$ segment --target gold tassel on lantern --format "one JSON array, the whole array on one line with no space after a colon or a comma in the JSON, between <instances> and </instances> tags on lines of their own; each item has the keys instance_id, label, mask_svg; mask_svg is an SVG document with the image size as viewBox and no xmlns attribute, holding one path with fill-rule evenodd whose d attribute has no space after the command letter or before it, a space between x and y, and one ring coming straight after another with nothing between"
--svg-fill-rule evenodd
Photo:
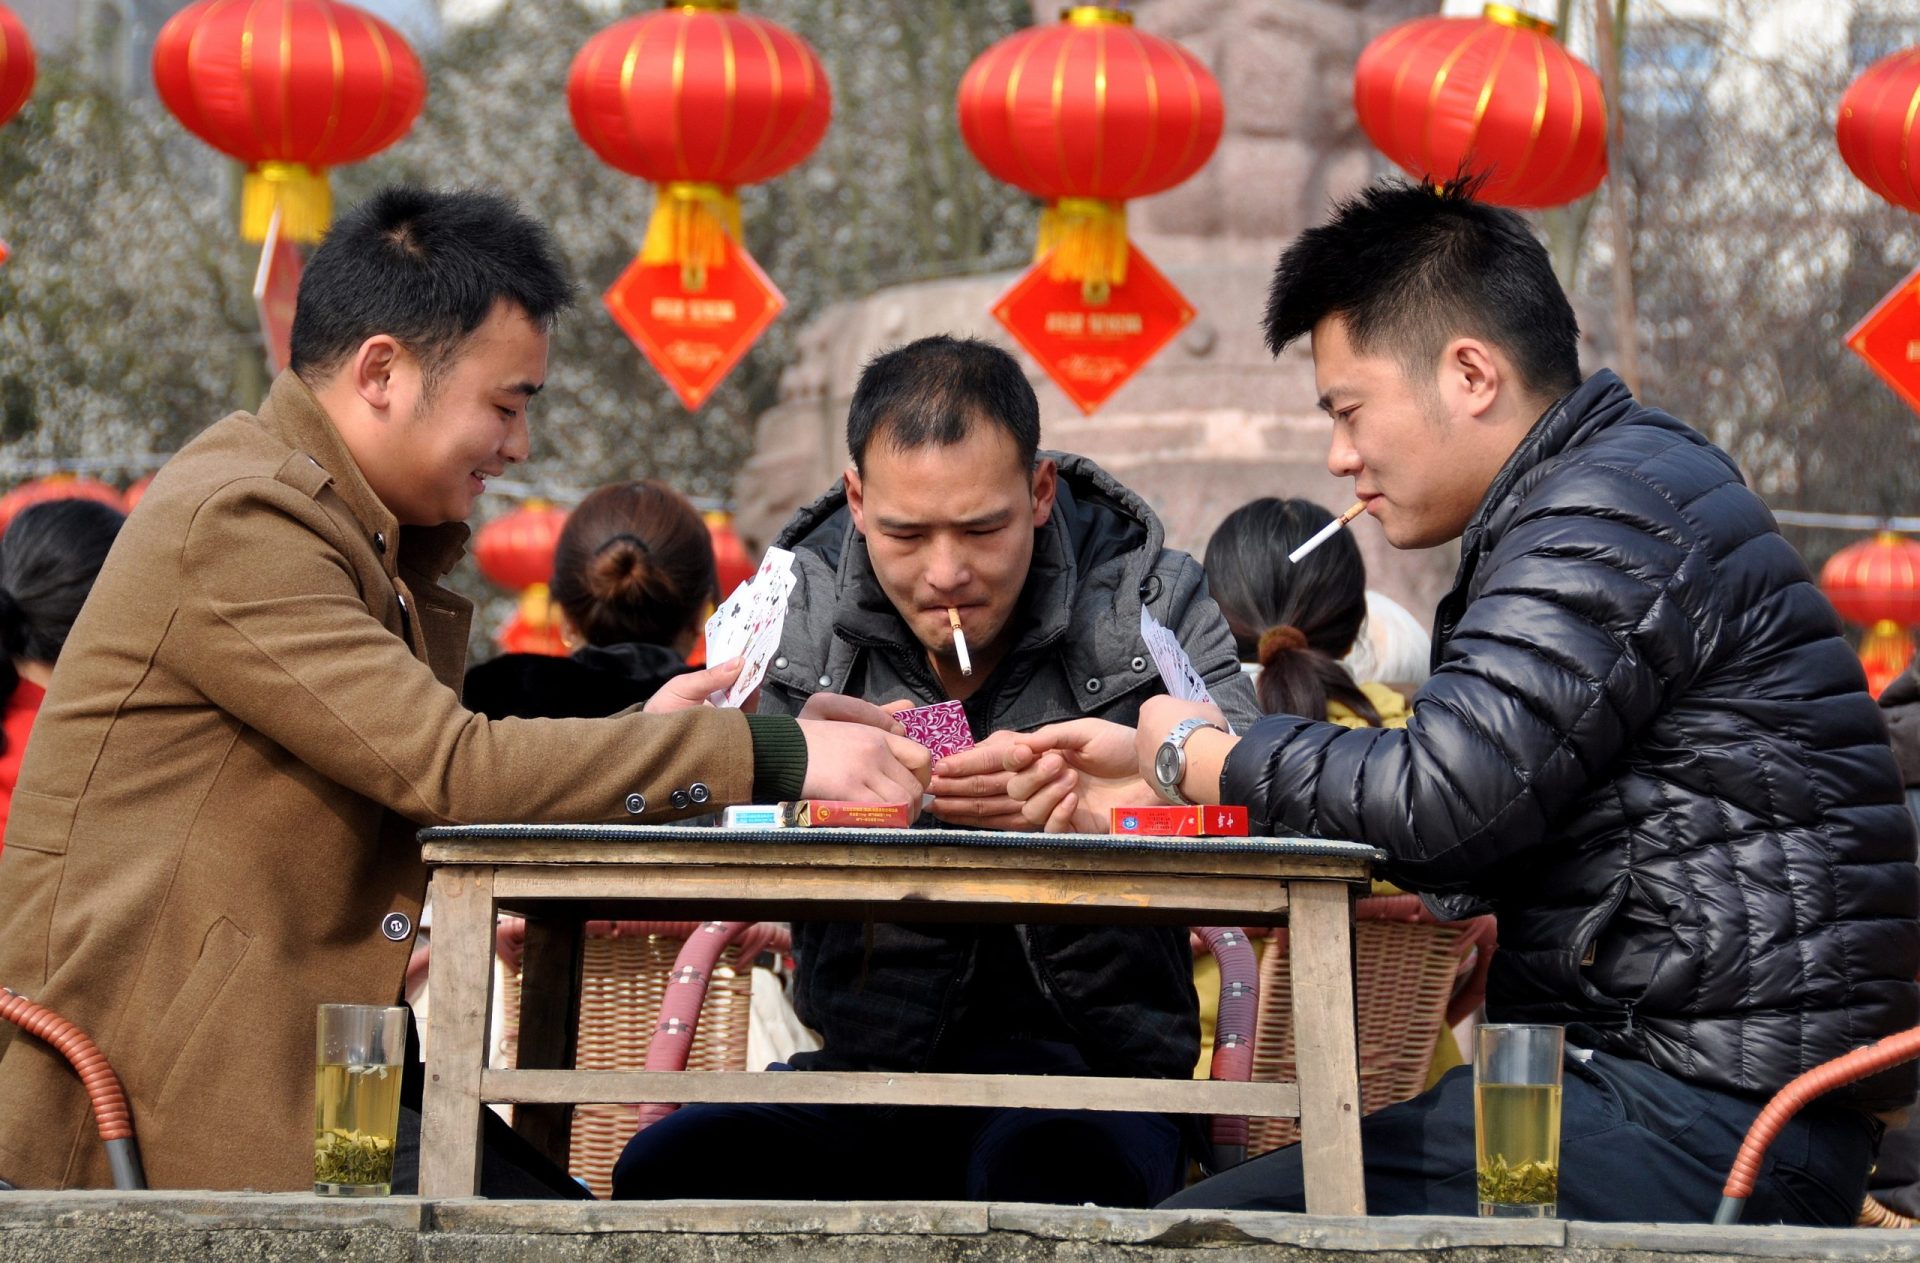
<instances>
[{"instance_id":1,"label":"gold tassel on lantern","mask_svg":"<svg viewBox=\"0 0 1920 1263\"><path fill-rule=\"evenodd\" d=\"M1908 632L1895 620L1881 619L1863 636L1859 653L1868 680L1869 692L1877 697L1891 681L1904 671L1914 656L1914 644Z\"/></svg>"},{"instance_id":2,"label":"gold tassel on lantern","mask_svg":"<svg viewBox=\"0 0 1920 1263\"><path fill-rule=\"evenodd\" d=\"M679 264L684 287L691 292L704 289L707 269L724 264L728 236L738 241L742 234L740 201L735 191L717 184L693 182L670 182L659 187L659 194L641 250L641 261L646 265Z\"/></svg>"},{"instance_id":3,"label":"gold tassel on lantern","mask_svg":"<svg viewBox=\"0 0 1920 1263\"><path fill-rule=\"evenodd\" d=\"M292 241L310 244L320 241L331 219L331 189L326 172L297 163L269 162L250 167L245 173L242 194L242 235L248 242L264 242L276 206L281 211L281 234Z\"/></svg>"},{"instance_id":4,"label":"gold tassel on lantern","mask_svg":"<svg viewBox=\"0 0 1920 1263\"><path fill-rule=\"evenodd\" d=\"M1091 198L1061 198L1042 212L1035 259L1053 253L1048 276L1054 281L1081 281L1085 302L1095 305L1107 302L1112 286L1125 282L1128 256L1125 203Z\"/></svg>"}]
</instances>

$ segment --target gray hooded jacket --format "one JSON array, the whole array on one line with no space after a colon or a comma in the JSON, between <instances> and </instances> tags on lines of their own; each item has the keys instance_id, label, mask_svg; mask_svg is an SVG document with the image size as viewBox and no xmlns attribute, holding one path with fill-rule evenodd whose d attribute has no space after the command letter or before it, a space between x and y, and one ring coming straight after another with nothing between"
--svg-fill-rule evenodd
<instances>
[{"instance_id":1,"label":"gray hooded jacket","mask_svg":"<svg viewBox=\"0 0 1920 1263\"><path fill-rule=\"evenodd\" d=\"M794 997L802 1019L822 1034L826 1047L795 1062L820 1068L920 1070L944 1064L945 1037L959 1030L1067 1034L1095 1073L1185 1078L1198 1058L1197 1008L1185 929L1042 925L1014 927L1017 953L1000 941L1006 926L811 924L795 926L799 967ZM1235 728L1245 730L1259 714L1250 684L1239 669L1232 637L1192 556L1165 548L1162 525L1145 502L1083 456L1042 452L1059 464L1059 495L1051 520L1039 529L1012 652L964 705L975 739L1087 716L1133 725L1143 700L1166 691L1140 636L1142 602L1177 636ZM921 705L946 700L921 648L884 594L838 487L795 516L774 543L796 553L797 581L778 654L762 687L761 714L797 714L811 694L830 690L884 703L906 697ZM1010 1019L998 999L1034 995L1043 1011ZM1030 978L1008 977L1015 960L1024 960Z\"/></svg>"}]
</instances>

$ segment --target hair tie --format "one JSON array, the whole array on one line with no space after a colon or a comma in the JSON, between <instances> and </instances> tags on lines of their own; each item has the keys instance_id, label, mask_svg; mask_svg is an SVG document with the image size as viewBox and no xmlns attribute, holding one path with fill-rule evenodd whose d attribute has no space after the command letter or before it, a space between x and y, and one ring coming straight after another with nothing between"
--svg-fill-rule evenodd
<instances>
[{"instance_id":1,"label":"hair tie","mask_svg":"<svg viewBox=\"0 0 1920 1263\"><path fill-rule=\"evenodd\" d=\"M1308 648L1307 637L1296 626L1281 624L1268 629L1259 639L1257 650L1259 660L1263 667L1269 665L1283 653Z\"/></svg>"}]
</instances>

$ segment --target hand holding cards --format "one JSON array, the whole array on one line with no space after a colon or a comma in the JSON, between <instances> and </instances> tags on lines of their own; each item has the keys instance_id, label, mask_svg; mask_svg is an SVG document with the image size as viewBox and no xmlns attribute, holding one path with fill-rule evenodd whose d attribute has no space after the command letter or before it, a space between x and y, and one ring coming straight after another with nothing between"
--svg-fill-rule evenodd
<instances>
[{"instance_id":1,"label":"hand holding cards","mask_svg":"<svg viewBox=\"0 0 1920 1263\"><path fill-rule=\"evenodd\" d=\"M738 708L758 689L780 644L788 601L796 584L792 552L770 547L754 577L736 589L708 620L705 627L708 662L723 663L737 657L745 659L742 670L734 684L722 693L716 693L711 700L717 707Z\"/></svg>"}]
</instances>

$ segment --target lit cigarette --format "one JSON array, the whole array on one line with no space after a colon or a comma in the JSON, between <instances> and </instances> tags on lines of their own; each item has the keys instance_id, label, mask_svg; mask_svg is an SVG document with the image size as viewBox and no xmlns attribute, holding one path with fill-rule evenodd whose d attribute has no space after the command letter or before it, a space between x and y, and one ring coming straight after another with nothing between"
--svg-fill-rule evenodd
<instances>
[{"instance_id":1,"label":"lit cigarette","mask_svg":"<svg viewBox=\"0 0 1920 1263\"><path fill-rule=\"evenodd\" d=\"M1304 557L1315 550L1365 510L1367 506L1365 501L1358 501L1289 554L1289 563L1297 563Z\"/></svg>"},{"instance_id":2,"label":"lit cigarette","mask_svg":"<svg viewBox=\"0 0 1920 1263\"><path fill-rule=\"evenodd\" d=\"M969 654L958 610L950 607L947 611L950 625L953 631L954 647L964 676L970 677L973 673Z\"/></svg>"}]
</instances>

